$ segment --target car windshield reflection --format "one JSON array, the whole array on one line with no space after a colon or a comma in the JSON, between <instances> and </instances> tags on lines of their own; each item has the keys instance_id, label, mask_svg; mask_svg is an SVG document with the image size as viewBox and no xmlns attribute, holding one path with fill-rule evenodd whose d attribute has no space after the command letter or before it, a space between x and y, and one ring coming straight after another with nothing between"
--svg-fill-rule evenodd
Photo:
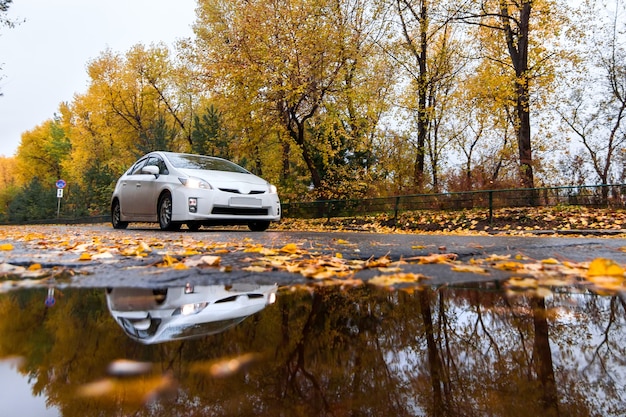
<instances>
[{"instance_id":1,"label":"car windshield reflection","mask_svg":"<svg viewBox=\"0 0 626 417\"><path fill-rule=\"evenodd\" d=\"M266 285L246 284L195 286L188 284L184 286L165 288L139 288L129 287L109 288L106 292L107 305L110 313L129 337L144 344L152 344L184 339L195 338L220 333L240 323L250 316L276 301L277 285Z\"/></svg>"},{"instance_id":2,"label":"car windshield reflection","mask_svg":"<svg viewBox=\"0 0 626 417\"><path fill-rule=\"evenodd\" d=\"M229 161L219 158L189 154L179 154L165 153L170 162L177 168L221 171L243 173L250 173L247 170Z\"/></svg>"}]
</instances>

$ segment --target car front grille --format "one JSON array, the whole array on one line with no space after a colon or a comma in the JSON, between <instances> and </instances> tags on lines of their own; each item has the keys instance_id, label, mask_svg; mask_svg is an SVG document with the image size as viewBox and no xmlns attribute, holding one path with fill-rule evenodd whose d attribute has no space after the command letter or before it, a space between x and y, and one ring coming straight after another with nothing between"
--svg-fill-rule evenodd
<instances>
[{"instance_id":1,"label":"car front grille","mask_svg":"<svg viewBox=\"0 0 626 417\"><path fill-rule=\"evenodd\" d=\"M219 190L225 192L229 193L242 194L239 190L235 189L223 188L219 188ZM252 190L248 193L251 194L263 194L266 192L262 190Z\"/></svg>"},{"instance_id":2,"label":"car front grille","mask_svg":"<svg viewBox=\"0 0 626 417\"><path fill-rule=\"evenodd\" d=\"M246 208L224 207L214 207L211 212L212 214L225 215L251 216L264 216L268 215L268 209L264 208Z\"/></svg>"}]
</instances>

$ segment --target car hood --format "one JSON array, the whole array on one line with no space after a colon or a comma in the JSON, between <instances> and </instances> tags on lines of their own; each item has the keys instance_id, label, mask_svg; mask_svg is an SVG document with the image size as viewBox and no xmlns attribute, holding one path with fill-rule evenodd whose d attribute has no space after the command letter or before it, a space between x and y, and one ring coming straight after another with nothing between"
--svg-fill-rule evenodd
<instances>
[{"instance_id":1,"label":"car hood","mask_svg":"<svg viewBox=\"0 0 626 417\"><path fill-rule=\"evenodd\" d=\"M179 171L191 177L199 178L205 180L215 188L232 190L236 190L243 194L247 194L254 190L260 190L267 191L268 182L253 174L247 173L239 173L219 171L205 171L190 169L180 169Z\"/></svg>"}]
</instances>

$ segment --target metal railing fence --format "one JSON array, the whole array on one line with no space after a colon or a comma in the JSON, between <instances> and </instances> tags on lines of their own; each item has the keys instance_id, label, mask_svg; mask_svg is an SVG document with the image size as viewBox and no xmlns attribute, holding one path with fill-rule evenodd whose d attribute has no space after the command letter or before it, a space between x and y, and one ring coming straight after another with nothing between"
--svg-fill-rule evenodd
<instances>
[{"instance_id":1,"label":"metal railing fence","mask_svg":"<svg viewBox=\"0 0 626 417\"><path fill-rule=\"evenodd\" d=\"M563 206L582 206L598 208L626 208L626 184L605 184L601 185L568 186L521 189L483 190L477 191L406 195L389 197L362 199L322 200L307 202L282 203L282 215L286 218L300 218L304 219L363 216L386 213L396 219L401 212L423 210L449 210L482 209L489 210L489 218L492 219L493 209L514 207Z\"/></svg>"}]
</instances>

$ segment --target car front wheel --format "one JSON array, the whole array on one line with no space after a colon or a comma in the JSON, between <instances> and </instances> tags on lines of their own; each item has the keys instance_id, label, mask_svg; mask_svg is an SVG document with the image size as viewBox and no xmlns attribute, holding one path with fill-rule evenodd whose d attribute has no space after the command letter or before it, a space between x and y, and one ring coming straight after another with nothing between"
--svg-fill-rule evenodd
<instances>
[{"instance_id":1,"label":"car front wheel","mask_svg":"<svg viewBox=\"0 0 626 417\"><path fill-rule=\"evenodd\" d=\"M157 210L158 214L159 225L162 230L176 230L180 228L180 224L176 223L172 221L172 212L173 208L171 195L168 193L162 195L159 199Z\"/></svg>"},{"instance_id":2,"label":"car front wheel","mask_svg":"<svg viewBox=\"0 0 626 417\"><path fill-rule=\"evenodd\" d=\"M119 200L115 199L112 205L111 212L111 222L114 229L126 229L128 225L128 222L121 221L121 210Z\"/></svg>"}]
</instances>

